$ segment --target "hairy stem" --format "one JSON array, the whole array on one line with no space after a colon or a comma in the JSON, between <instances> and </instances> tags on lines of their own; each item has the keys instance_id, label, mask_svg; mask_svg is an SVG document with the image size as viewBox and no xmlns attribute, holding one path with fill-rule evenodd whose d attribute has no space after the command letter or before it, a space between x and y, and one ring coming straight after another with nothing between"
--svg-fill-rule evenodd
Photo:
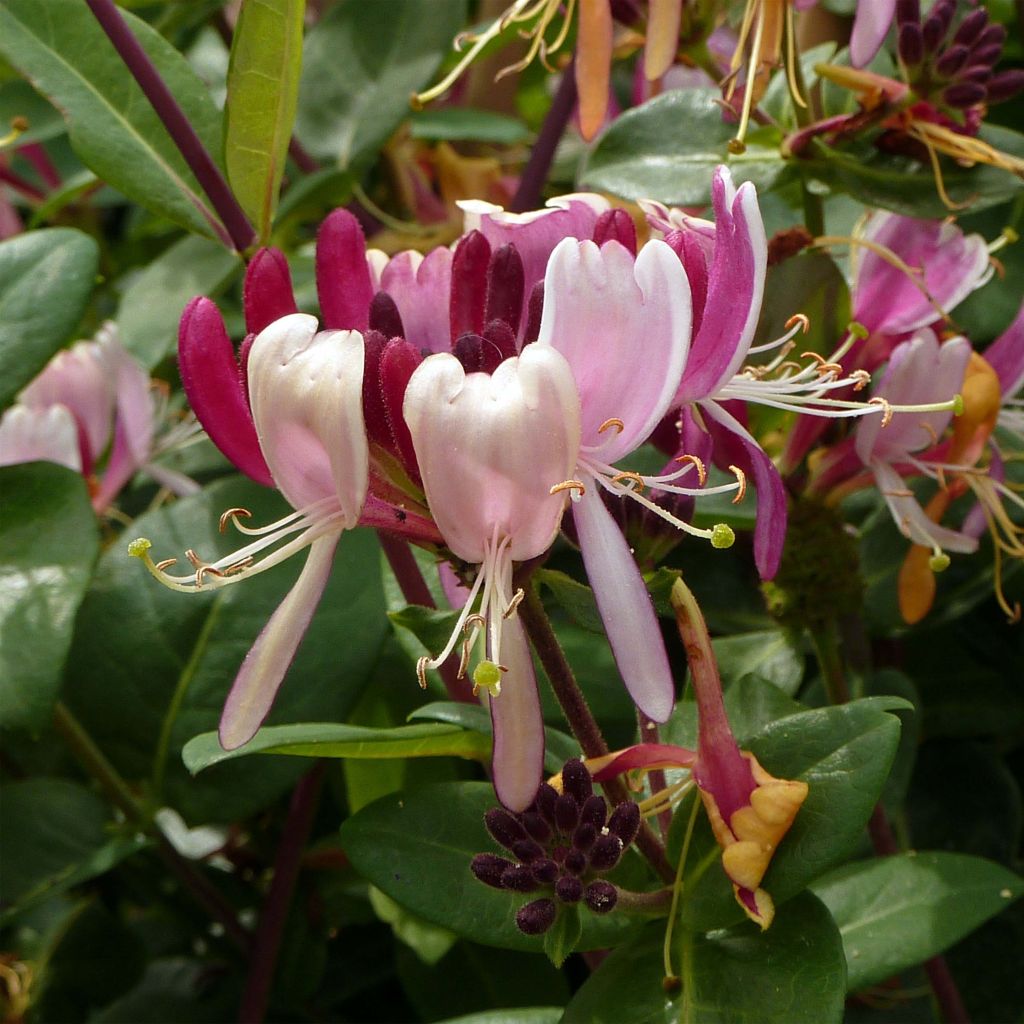
<instances>
[{"instance_id":1,"label":"hairy stem","mask_svg":"<svg viewBox=\"0 0 1024 1024\"><path fill-rule=\"evenodd\" d=\"M209 880L204 876L172 846L128 785L66 706L58 701L54 711L54 725L72 753L90 776L94 778L110 802L120 809L131 823L154 839L157 853L186 890L209 915L223 926L226 935L243 951L247 951L250 943L250 934L240 923L233 909Z\"/></svg>"},{"instance_id":2,"label":"hairy stem","mask_svg":"<svg viewBox=\"0 0 1024 1024\"><path fill-rule=\"evenodd\" d=\"M217 166L149 57L128 26L113 0L86 0L90 9L147 98L219 216L227 233L226 239L240 253L253 245L256 233Z\"/></svg>"},{"instance_id":3,"label":"hairy stem","mask_svg":"<svg viewBox=\"0 0 1024 1024\"><path fill-rule=\"evenodd\" d=\"M522 586L525 596L518 609L521 622L539 658L572 732L586 758L601 757L609 752L599 726L593 716L555 634L541 600L529 579L517 579L517 585ZM674 876L663 845L648 824L643 822L636 840L637 846L665 882L671 883ZM616 778L602 783L605 793L615 806L631 799L623 782Z\"/></svg>"},{"instance_id":4,"label":"hairy stem","mask_svg":"<svg viewBox=\"0 0 1024 1024\"><path fill-rule=\"evenodd\" d=\"M520 179L520 183L509 207L512 212L523 212L535 209L540 205L543 186L549 172L558 145L576 105L577 93L575 78L575 62L571 62L562 72L562 78Z\"/></svg>"},{"instance_id":5,"label":"hairy stem","mask_svg":"<svg viewBox=\"0 0 1024 1024\"><path fill-rule=\"evenodd\" d=\"M261 913L254 939L245 986L240 1006L239 1017L240 1024L259 1024L264 1020L286 922L299 871L302 852L308 839L324 778L327 763L321 759L300 781L293 792L274 863L273 877Z\"/></svg>"},{"instance_id":6,"label":"hairy stem","mask_svg":"<svg viewBox=\"0 0 1024 1024\"><path fill-rule=\"evenodd\" d=\"M843 661L839 645L839 636L835 622L830 620L822 625L809 626L809 631L827 695L830 703L836 705L843 704L849 701L850 693Z\"/></svg>"}]
</instances>

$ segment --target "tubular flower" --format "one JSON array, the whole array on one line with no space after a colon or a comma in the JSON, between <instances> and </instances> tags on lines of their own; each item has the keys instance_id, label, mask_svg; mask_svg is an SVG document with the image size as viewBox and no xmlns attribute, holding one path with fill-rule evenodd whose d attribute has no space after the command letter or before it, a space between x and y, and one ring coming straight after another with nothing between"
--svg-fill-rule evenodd
<instances>
[{"instance_id":1,"label":"tubular flower","mask_svg":"<svg viewBox=\"0 0 1024 1024\"><path fill-rule=\"evenodd\" d=\"M673 788L675 792L653 795L647 813L658 813L667 798L678 799L696 782L716 840L722 848L722 866L731 881L738 902L748 916L765 930L774 918L774 903L761 884L774 854L806 798L809 789L805 782L776 779L764 770L753 755L739 750L726 715L717 666L704 619L694 596L680 579L673 586L671 600L688 656L698 713L698 746L696 752L668 744L640 744L589 763L595 781L603 781L625 771L682 768L690 769L692 781Z\"/></svg>"},{"instance_id":2,"label":"tubular flower","mask_svg":"<svg viewBox=\"0 0 1024 1024\"><path fill-rule=\"evenodd\" d=\"M645 442L672 403L687 359L691 328L690 289L679 260L664 241L649 242L637 256L615 239L599 247L594 242L566 239L556 248L548 265L538 346L555 349L568 359L581 400L582 445L577 463L560 487L572 493L574 522L583 558L620 672L634 702L652 719L663 722L672 710L674 687L651 600L625 540L602 500L599 488L635 500L687 532L709 539L720 548L733 542L729 527L697 531L640 493L649 486L671 493L697 493L676 483L682 476L704 474L699 461L689 457L673 472L660 478L619 471L613 466ZM635 373L638 358L643 360L643 373Z\"/></svg>"},{"instance_id":3,"label":"tubular flower","mask_svg":"<svg viewBox=\"0 0 1024 1024\"><path fill-rule=\"evenodd\" d=\"M423 658L417 668L424 686L426 669L438 667L462 640L461 672L465 672L478 646L478 662L472 674L475 687L488 695L494 730L494 785L499 798L510 810L522 810L533 799L541 778L544 745L542 721L529 647L515 611L522 594L513 592L512 563L537 557L547 550L558 531L566 496L552 487L569 476L577 460L580 441L580 407L569 366L558 352L532 345L520 355L506 359L491 372L467 372L455 356L445 353L429 356L412 374L404 400L404 417L412 439L430 510L448 548L458 559L477 566L475 581L447 646L435 659Z\"/></svg>"},{"instance_id":4,"label":"tubular flower","mask_svg":"<svg viewBox=\"0 0 1024 1024\"><path fill-rule=\"evenodd\" d=\"M108 322L92 341L80 341L68 350L58 353L35 379L21 392L15 405L6 411L0 425L0 466L38 459L56 462L83 474L88 479L95 511L103 512L137 471L144 470L159 483L182 495L198 490L193 481L152 461L157 455L183 444L196 433L194 421L181 423L157 436L157 427L167 419L166 406L154 398L152 381L120 343L116 326Z\"/></svg>"},{"instance_id":5,"label":"tubular flower","mask_svg":"<svg viewBox=\"0 0 1024 1024\"><path fill-rule=\"evenodd\" d=\"M273 322L256 337L248 351L247 379L252 418L247 421L257 438L259 458L294 512L267 527L251 529L240 522L250 514L244 509L229 509L222 518L222 527L231 522L252 540L238 550L209 564L191 550L186 554L195 572L184 576L170 575L173 558L154 565L149 555L150 541L141 538L128 547L130 554L140 557L160 582L173 589L189 593L235 584L274 566L303 548L309 547L308 559L297 581L263 629L245 659L231 689L220 720L220 742L228 750L248 742L265 718L324 590L340 534L358 523L368 490L368 451L361 404L364 346L358 331L318 331L315 317L294 313Z\"/></svg>"}]
</instances>

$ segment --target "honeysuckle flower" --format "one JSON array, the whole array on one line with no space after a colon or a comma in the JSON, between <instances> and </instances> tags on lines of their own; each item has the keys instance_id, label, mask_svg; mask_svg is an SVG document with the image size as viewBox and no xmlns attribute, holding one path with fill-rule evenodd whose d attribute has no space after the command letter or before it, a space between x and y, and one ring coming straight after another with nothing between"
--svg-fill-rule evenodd
<instances>
[{"instance_id":1,"label":"honeysuckle flower","mask_svg":"<svg viewBox=\"0 0 1024 1024\"><path fill-rule=\"evenodd\" d=\"M649 485L671 493L695 493L692 488L681 488L675 481L688 473L701 474L704 468L690 457L677 471L658 478L615 470L614 466L647 440L674 400L686 364L691 328L690 286L678 258L666 243L656 240L645 245L637 256L615 239L599 247L595 242L566 239L557 247L548 264L538 347L556 349L569 361L579 394L582 419L582 445L577 462L561 486L571 492L574 524L586 569L621 675L636 705L655 721L666 721L674 702L674 687L652 603L625 539L601 499L599 488L637 501L685 531L711 540L718 546L729 546L733 537L726 526L700 531L677 519L640 492ZM643 360L643 374L635 373L638 358Z\"/></svg>"},{"instance_id":2,"label":"honeysuckle flower","mask_svg":"<svg viewBox=\"0 0 1024 1024\"><path fill-rule=\"evenodd\" d=\"M56 462L83 474L89 482L95 511L103 512L137 471L142 470L175 493L186 494L197 491L194 481L153 461L160 454L185 443L195 434L194 425L186 421L160 431L167 419L166 405L156 399L152 382L120 342L116 325L108 322L98 332L94 341L82 341L56 355L38 376L26 386L0 422L0 465L43 459Z\"/></svg>"},{"instance_id":3,"label":"honeysuckle flower","mask_svg":"<svg viewBox=\"0 0 1024 1024\"><path fill-rule=\"evenodd\" d=\"M244 509L229 509L222 518L222 527L230 523L253 540L234 552L208 563L192 550L186 554L195 572L184 577L168 573L175 559L152 563L149 540L135 540L129 548L165 586L187 593L212 590L240 582L270 568L308 546L310 552L298 579L261 631L235 678L221 717L219 734L222 747L232 750L250 740L265 718L324 591L340 535L358 524L368 490L368 451L362 411L363 339L357 331L319 331L315 317L293 313L271 323L252 341L247 360L248 406L233 410L257 438L259 456L274 483L295 511L272 525L253 529L241 523L250 514ZM202 305L192 308L192 316L203 315Z\"/></svg>"},{"instance_id":4,"label":"honeysuckle flower","mask_svg":"<svg viewBox=\"0 0 1024 1024\"><path fill-rule=\"evenodd\" d=\"M411 436L430 511L451 553L462 562L477 566L476 577L448 644L436 658L422 658L417 668L424 685L426 669L438 667L463 639L460 672L465 672L478 645L480 658L472 673L475 689L484 691L489 702L494 732L494 785L499 798L510 810L522 810L533 798L541 777L544 745L543 728L530 652L515 610L522 595L513 591L512 564L539 556L549 548L559 528L566 496L554 487L571 475L580 446L580 408L571 370L560 353L532 344L519 355L505 359L491 372L468 372L454 354L434 353L414 370L404 397L404 418Z\"/></svg>"},{"instance_id":5,"label":"honeysuckle flower","mask_svg":"<svg viewBox=\"0 0 1024 1024\"><path fill-rule=\"evenodd\" d=\"M805 782L776 779L763 769L753 754L739 750L725 711L717 665L704 619L694 596L680 579L673 586L671 601L688 655L698 713L698 745L696 751L668 744L640 744L587 763L597 782L627 771L672 768L688 768L699 791L714 834L722 850L722 864L743 911L764 930L774 918L774 903L761 884L772 858L806 798L809 789ZM677 800L689 789L689 782L677 785L671 794L654 794L646 807L647 813L657 813L667 796Z\"/></svg>"}]
</instances>

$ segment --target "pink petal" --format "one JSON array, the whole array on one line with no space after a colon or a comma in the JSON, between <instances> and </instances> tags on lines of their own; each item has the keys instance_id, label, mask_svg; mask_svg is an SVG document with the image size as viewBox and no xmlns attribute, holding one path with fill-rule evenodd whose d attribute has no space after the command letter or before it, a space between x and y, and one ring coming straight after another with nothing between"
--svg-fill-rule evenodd
<instances>
[{"instance_id":1,"label":"pink petal","mask_svg":"<svg viewBox=\"0 0 1024 1024\"><path fill-rule=\"evenodd\" d=\"M1014 320L1002 335L981 354L996 372L1004 400L1015 395L1024 384L1024 301L1021 306Z\"/></svg>"},{"instance_id":2,"label":"pink petal","mask_svg":"<svg viewBox=\"0 0 1024 1024\"><path fill-rule=\"evenodd\" d=\"M259 483L272 487L273 481L260 448L234 350L217 307L208 299L198 296L185 307L180 324L178 354L182 383L191 408L214 443L235 466Z\"/></svg>"},{"instance_id":3,"label":"pink petal","mask_svg":"<svg viewBox=\"0 0 1024 1024\"><path fill-rule=\"evenodd\" d=\"M666 722L673 708L675 689L661 633L650 596L623 535L602 501L597 482L589 479L587 493L573 504L574 521L586 570L619 671L634 703L650 718L658 722Z\"/></svg>"},{"instance_id":4,"label":"pink petal","mask_svg":"<svg viewBox=\"0 0 1024 1024\"><path fill-rule=\"evenodd\" d=\"M347 529L356 525L368 489L368 448L362 412L362 385L364 358L362 334L355 331L318 331L316 318L303 314L293 314L273 323L254 340L248 359L248 375L253 417L262 450L278 487L294 508L301 509L327 497L337 497Z\"/></svg>"},{"instance_id":5,"label":"pink petal","mask_svg":"<svg viewBox=\"0 0 1024 1024\"><path fill-rule=\"evenodd\" d=\"M152 450L155 412L149 376L122 345L119 339L116 325L110 323L103 326L97 336L97 340L102 349L113 383L116 406L116 420L118 427L123 428L125 441L136 469L147 461Z\"/></svg>"},{"instance_id":6,"label":"pink petal","mask_svg":"<svg viewBox=\"0 0 1024 1024\"><path fill-rule=\"evenodd\" d=\"M571 372L564 359L554 350L532 345L518 357L504 361L493 374L467 373L452 354L432 354L414 371L405 394L404 409L431 513L448 545L456 556L474 564L484 561L486 544L495 536L511 538L510 557L518 561L541 555L550 545L559 527L565 500L565 493L550 494L550 488L572 476L579 450L579 406Z\"/></svg>"},{"instance_id":7,"label":"pink petal","mask_svg":"<svg viewBox=\"0 0 1024 1024\"><path fill-rule=\"evenodd\" d=\"M494 788L501 803L511 811L522 811L533 801L542 780L545 744L544 727L531 654L525 634L517 616L513 615L503 626L501 649L502 664L509 670L502 675L500 695L489 699L494 741L492 759Z\"/></svg>"},{"instance_id":8,"label":"pink petal","mask_svg":"<svg viewBox=\"0 0 1024 1024\"><path fill-rule=\"evenodd\" d=\"M74 418L68 409L62 405L52 405L42 408L31 408L17 404L7 409L0 420L0 467L35 461L44 461L56 463L76 472L82 471L78 431Z\"/></svg>"},{"instance_id":9,"label":"pink petal","mask_svg":"<svg viewBox=\"0 0 1024 1024\"><path fill-rule=\"evenodd\" d=\"M354 216L345 209L337 209L324 220L317 238L316 255L316 280L323 321L325 329L352 329L364 332L368 326L368 310L375 291L367 264L365 239L362 229Z\"/></svg>"},{"instance_id":10,"label":"pink petal","mask_svg":"<svg viewBox=\"0 0 1024 1024\"><path fill-rule=\"evenodd\" d=\"M985 240L980 234L965 235L956 225L945 221L923 220L880 211L872 215L864 234L865 240L889 249L908 266L924 273L921 282L941 310L951 311L973 291L988 280L992 272ZM899 335L936 322L941 315L921 289L905 272L893 266L874 251L860 250L853 288L853 317L871 332Z\"/></svg>"},{"instance_id":11,"label":"pink petal","mask_svg":"<svg viewBox=\"0 0 1024 1024\"><path fill-rule=\"evenodd\" d=\"M854 68L863 68L868 64L879 50L893 20L895 10L896 0L859 0L856 6L856 10L850 43L850 60Z\"/></svg>"},{"instance_id":12,"label":"pink petal","mask_svg":"<svg viewBox=\"0 0 1024 1024\"><path fill-rule=\"evenodd\" d=\"M715 245L710 265L707 269L707 297L677 397L679 403L711 397L742 365L751 344L760 314L767 266L767 244L755 188L747 182L737 190L727 169L719 166L712 181L715 216ZM696 264L696 253L688 261Z\"/></svg>"},{"instance_id":13,"label":"pink petal","mask_svg":"<svg viewBox=\"0 0 1024 1024\"><path fill-rule=\"evenodd\" d=\"M336 532L319 538L312 543L306 563L297 581L270 618L248 653L233 684L222 713L219 729L220 744L226 750L236 749L253 737L269 712L281 683L308 627L327 583L340 533Z\"/></svg>"},{"instance_id":14,"label":"pink petal","mask_svg":"<svg viewBox=\"0 0 1024 1024\"><path fill-rule=\"evenodd\" d=\"M756 440L736 418L718 403L706 402L699 405L715 444L715 462L720 465L735 464L752 479L757 492L757 516L754 534L754 553L756 566L762 579L772 579L778 570L785 540L787 521L787 496L781 477L774 464Z\"/></svg>"},{"instance_id":15,"label":"pink petal","mask_svg":"<svg viewBox=\"0 0 1024 1024\"><path fill-rule=\"evenodd\" d=\"M431 250L425 257L420 253L409 251L399 253L390 259L380 276L380 289L386 292L396 303L405 331L404 338L420 351L440 352L449 350L449 297L451 286L453 253L444 247Z\"/></svg>"},{"instance_id":16,"label":"pink petal","mask_svg":"<svg viewBox=\"0 0 1024 1024\"><path fill-rule=\"evenodd\" d=\"M538 346L550 346L563 354L571 366L581 400L583 447L600 448L602 461L613 462L640 445L649 435L671 405L686 361L690 334L690 291L684 270L674 252L663 242L655 240L644 246L636 260L619 242L609 242L599 249L594 242L566 239L557 247L550 260L545 281L545 299ZM598 430L611 417L623 421L624 429L616 437Z\"/></svg>"}]
</instances>

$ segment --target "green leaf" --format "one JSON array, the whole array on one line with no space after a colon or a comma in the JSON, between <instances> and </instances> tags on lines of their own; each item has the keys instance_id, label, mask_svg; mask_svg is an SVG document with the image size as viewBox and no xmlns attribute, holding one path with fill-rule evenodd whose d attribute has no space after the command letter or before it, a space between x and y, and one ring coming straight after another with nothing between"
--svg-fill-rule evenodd
<instances>
[{"instance_id":1,"label":"green leaf","mask_svg":"<svg viewBox=\"0 0 1024 1024\"><path fill-rule=\"evenodd\" d=\"M28 906L66 891L73 886L105 872L146 843L140 836L112 836L109 810L103 800L83 786L60 778L35 778L5 785L3 799L0 803L0 858L4 867L0 879L0 901L4 906L0 921L21 912Z\"/></svg>"},{"instance_id":2,"label":"green leaf","mask_svg":"<svg viewBox=\"0 0 1024 1024\"><path fill-rule=\"evenodd\" d=\"M232 39L224 117L225 161L229 183L238 201L256 227L261 242L269 237L296 113L302 58L303 21L305 0L247 0L242 5Z\"/></svg>"},{"instance_id":3,"label":"green leaf","mask_svg":"<svg viewBox=\"0 0 1024 1024\"><path fill-rule=\"evenodd\" d=\"M33 379L66 341L81 319L95 283L98 261L98 249L94 240L81 232L66 228L51 228L18 235L0 243L0 411L11 403L19 391Z\"/></svg>"},{"instance_id":4,"label":"green leaf","mask_svg":"<svg viewBox=\"0 0 1024 1024\"><path fill-rule=\"evenodd\" d=\"M866 988L944 951L1024 894L1024 879L991 861L949 852L913 852L847 865L818 880L811 888L830 910L842 936L847 965L847 989L851 992Z\"/></svg>"},{"instance_id":5,"label":"green leaf","mask_svg":"<svg viewBox=\"0 0 1024 1024\"><path fill-rule=\"evenodd\" d=\"M102 750L129 780L151 778L156 798L178 810L190 825L233 821L263 807L291 785L308 766L300 759L266 758L257 769L244 760L214 767L198 778L189 777L178 755L188 738L215 728L229 687L251 645L296 578L303 557L213 593L181 594L160 586L126 550L127 539L138 534L152 539L155 557L178 554L191 547L210 559L239 545L240 539L221 536L218 517L226 508L245 507L253 512L253 523L270 523L291 510L276 493L235 476L135 520L131 532L101 558L94 584L80 610L65 683L65 699ZM328 586L279 692L268 722L341 721L358 699L373 670L388 631L378 570L379 548L371 532L355 530L342 536ZM412 671L407 685L416 688Z\"/></svg>"},{"instance_id":6,"label":"green leaf","mask_svg":"<svg viewBox=\"0 0 1024 1024\"><path fill-rule=\"evenodd\" d=\"M318 23L306 38L295 131L305 147L314 157L338 163L341 167L361 169L374 158L383 143L410 112L409 96L428 82L465 21L465 0L389 0L386 26L381 23L380 8L363 0L341 0Z\"/></svg>"},{"instance_id":7,"label":"green leaf","mask_svg":"<svg viewBox=\"0 0 1024 1024\"><path fill-rule=\"evenodd\" d=\"M777 778L807 781L809 794L774 857L762 885L779 906L858 848L865 825L883 789L899 740L899 720L886 709L907 706L897 698L870 698L840 706L812 710L776 719L740 744L753 752L766 771ZM682 910L682 921L689 927L700 929L728 926L743 917L719 860L721 855L704 815L700 817L693 834L684 883L690 891ZM688 802L683 802L675 816L669 842L670 856L677 857L687 820Z\"/></svg>"},{"instance_id":8,"label":"green leaf","mask_svg":"<svg viewBox=\"0 0 1024 1024\"><path fill-rule=\"evenodd\" d=\"M185 305L198 294L216 298L241 272L243 265L237 254L205 238L185 236L145 267L123 293L116 317L124 344L143 365L151 369L176 348L179 321Z\"/></svg>"},{"instance_id":9,"label":"green leaf","mask_svg":"<svg viewBox=\"0 0 1024 1024\"><path fill-rule=\"evenodd\" d=\"M205 733L190 740L182 751L183 762L193 775L215 765L253 754L277 754L303 757L372 759L414 757L456 756L481 761L489 758L491 745L488 737L459 727L428 723L388 728L375 728L327 723L311 723L288 726L264 727L244 746L228 751L221 747L216 732Z\"/></svg>"},{"instance_id":10,"label":"green leaf","mask_svg":"<svg viewBox=\"0 0 1024 1024\"><path fill-rule=\"evenodd\" d=\"M462 107L446 107L442 108L430 108L413 113L410 122L410 133L412 138L439 141L473 141L498 145L511 145L527 141L531 136L529 129L520 121L515 118L482 109Z\"/></svg>"},{"instance_id":11,"label":"green leaf","mask_svg":"<svg viewBox=\"0 0 1024 1024\"><path fill-rule=\"evenodd\" d=\"M581 935L582 929L580 909L574 905L560 907L554 924L544 933L543 944L545 953L555 968L560 968L568 957L575 949Z\"/></svg>"},{"instance_id":12,"label":"green leaf","mask_svg":"<svg viewBox=\"0 0 1024 1024\"><path fill-rule=\"evenodd\" d=\"M534 579L549 589L557 602L579 626L596 633L604 634L604 626L599 614L593 592L590 587L574 579L564 572L547 568L540 568L534 574Z\"/></svg>"},{"instance_id":13,"label":"green leaf","mask_svg":"<svg viewBox=\"0 0 1024 1024\"><path fill-rule=\"evenodd\" d=\"M64 133L64 123L58 111L26 82L20 79L3 82L0 88L0 123L6 132L15 116L28 119L28 129L18 136L17 146L46 141Z\"/></svg>"},{"instance_id":14,"label":"green leaf","mask_svg":"<svg viewBox=\"0 0 1024 1024\"><path fill-rule=\"evenodd\" d=\"M715 638L712 643L722 678L726 685L752 674L770 683L788 696L794 696L799 688L804 675L804 659L800 646L790 633L781 629L772 629Z\"/></svg>"},{"instance_id":15,"label":"green leaf","mask_svg":"<svg viewBox=\"0 0 1024 1024\"><path fill-rule=\"evenodd\" d=\"M408 605L398 610L388 612L388 617L393 624L412 633L426 650L435 652L443 650L453 630L460 612L425 607L418 605Z\"/></svg>"},{"instance_id":16,"label":"green leaf","mask_svg":"<svg viewBox=\"0 0 1024 1024\"><path fill-rule=\"evenodd\" d=\"M99 543L97 524L82 476L52 463L32 463L0 468L0 580L0 728L40 730L48 721L61 686L62 671L71 640L76 614L88 584Z\"/></svg>"},{"instance_id":17,"label":"green leaf","mask_svg":"<svg viewBox=\"0 0 1024 1024\"><path fill-rule=\"evenodd\" d=\"M575 995L562 1018L562 1024L750 1024L826 1024L842 1020L844 993L843 951L839 934L825 907L811 895L805 893L781 909L772 926L764 934L750 922L705 936L680 932L676 940L672 965L680 978L682 987L671 993L665 992L662 950L664 926L652 926L611 953Z\"/></svg>"},{"instance_id":18,"label":"green leaf","mask_svg":"<svg viewBox=\"0 0 1024 1024\"><path fill-rule=\"evenodd\" d=\"M485 783L457 782L428 785L389 795L364 808L341 825L341 839L346 852L358 872L395 901L422 918L484 945L538 952L542 940L522 934L515 925L515 910L540 894L517 894L496 890L479 882L470 871L470 861L476 853L497 851L483 824L483 814L497 803L492 787ZM583 935L578 948L591 949L612 946L638 925L618 913L599 917L586 912L583 916ZM637 857L628 857L613 874L613 881L623 870L634 874L621 884L636 889L648 875Z\"/></svg>"},{"instance_id":19,"label":"green leaf","mask_svg":"<svg viewBox=\"0 0 1024 1024\"><path fill-rule=\"evenodd\" d=\"M728 144L735 134L736 126L724 122L718 89L694 88L667 92L620 115L597 141L588 156L580 177L581 185L606 190L629 199L649 198L675 205L704 205L710 202L712 173L718 164L727 164L737 184L748 180L767 191L787 168L779 153L779 133L762 128L748 134L746 153L737 156L729 153Z\"/></svg>"},{"instance_id":20,"label":"green leaf","mask_svg":"<svg viewBox=\"0 0 1024 1024\"><path fill-rule=\"evenodd\" d=\"M559 1024L564 1009L560 1006L556 1007L521 1007L483 1011L441 1021L439 1024Z\"/></svg>"},{"instance_id":21,"label":"green leaf","mask_svg":"<svg viewBox=\"0 0 1024 1024\"><path fill-rule=\"evenodd\" d=\"M77 0L6 0L0 7L0 52L65 114L73 147L81 161L128 198L196 233L224 237L217 217L151 105L86 5ZM207 91L181 54L147 23L125 11L124 18L211 155L220 152L219 114Z\"/></svg>"}]
</instances>

